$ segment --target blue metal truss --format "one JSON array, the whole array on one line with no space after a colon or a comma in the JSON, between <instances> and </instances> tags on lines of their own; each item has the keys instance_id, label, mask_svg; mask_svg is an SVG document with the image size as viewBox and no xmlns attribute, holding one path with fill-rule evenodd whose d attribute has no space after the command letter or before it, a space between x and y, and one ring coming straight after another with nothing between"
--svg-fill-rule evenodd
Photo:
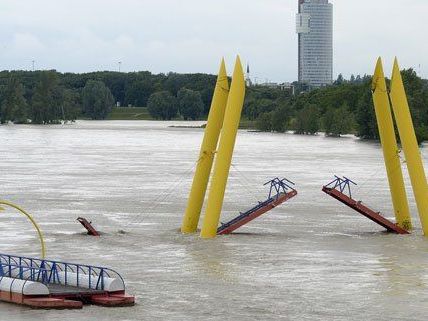
<instances>
[{"instance_id":1,"label":"blue metal truss","mask_svg":"<svg viewBox=\"0 0 428 321\"><path fill-rule=\"evenodd\" d=\"M341 178L335 175L334 174L335 179L325 186L330 188L339 190L342 193L346 194L345 192L347 191L348 195L352 200L351 184L357 186L357 183L354 182L350 179L344 176Z\"/></svg>"},{"instance_id":2,"label":"blue metal truss","mask_svg":"<svg viewBox=\"0 0 428 321\"><path fill-rule=\"evenodd\" d=\"M56 261L19 256L4 254L0 254L0 277L11 277L31 281L40 282L47 285L50 284L73 285L78 287L82 276L88 277L88 284L84 284L91 289L98 290L104 290L104 278L119 278L125 287L124 281L120 274L113 270L108 268ZM70 274L75 275L77 284L70 284ZM63 273L63 278L60 277L60 273Z\"/></svg>"}]
</instances>

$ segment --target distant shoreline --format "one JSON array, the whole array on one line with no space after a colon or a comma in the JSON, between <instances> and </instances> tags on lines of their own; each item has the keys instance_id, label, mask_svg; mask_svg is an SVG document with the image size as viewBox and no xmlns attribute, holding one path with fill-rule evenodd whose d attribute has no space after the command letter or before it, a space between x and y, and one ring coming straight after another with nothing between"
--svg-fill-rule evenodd
<instances>
[{"instance_id":1,"label":"distant shoreline","mask_svg":"<svg viewBox=\"0 0 428 321\"><path fill-rule=\"evenodd\" d=\"M134 120L159 121L152 117L148 111L147 107L114 107L105 120ZM241 120L239 128L242 129L249 129L256 130L256 121L252 121L245 118ZM174 125L168 127L183 128L205 128L205 124L200 126L190 125ZM170 121L187 121L180 118L175 118ZM205 122L206 123L207 119L198 119L197 121Z\"/></svg>"},{"instance_id":2,"label":"distant shoreline","mask_svg":"<svg viewBox=\"0 0 428 321\"><path fill-rule=\"evenodd\" d=\"M195 126L197 125L191 126L193 125L175 125L167 126L170 128L187 128L191 129L194 128L198 129L202 129L206 127L206 124L202 124L204 125Z\"/></svg>"}]
</instances>

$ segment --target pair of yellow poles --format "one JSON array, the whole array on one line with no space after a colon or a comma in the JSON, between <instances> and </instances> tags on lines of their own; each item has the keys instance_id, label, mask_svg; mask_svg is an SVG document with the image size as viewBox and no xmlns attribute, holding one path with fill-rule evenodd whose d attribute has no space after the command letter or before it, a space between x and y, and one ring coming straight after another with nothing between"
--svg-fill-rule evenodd
<instances>
[{"instance_id":1,"label":"pair of yellow poles","mask_svg":"<svg viewBox=\"0 0 428 321\"><path fill-rule=\"evenodd\" d=\"M238 55L235 65L230 89L224 59L222 60L214 92L200 153L189 197L181 228L182 234L196 233L214 159L215 161L203 224L200 234L202 238L214 238L217 233L217 229L221 213L227 181L230 169L235 142L240 120L245 94L245 80L241 62Z\"/></svg>"},{"instance_id":2,"label":"pair of yellow poles","mask_svg":"<svg viewBox=\"0 0 428 321\"><path fill-rule=\"evenodd\" d=\"M197 166L192 185L188 202L181 229L182 233L192 233L196 232L215 155L217 153L216 162L214 168L205 216L201 232L201 238L211 238L215 237L220 216L238 127L245 94L245 82L240 59L237 57L230 89L223 59L219 72ZM387 88L381 59L379 57L373 79L372 88L375 110L388 178L396 221L399 226L408 230L412 229L412 225L402 172L398 146L396 138L391 110L392 106L401 141L424 235L428 235L428 186L402 79L397 59L395 59L389 93ZM217 144L220 136L220 140L217 151Z\"/></svg>"},{"instance_id":3,"label":"pair of yellow poles","mask_svg":"<svg viewBox=\"0 0 428 321\"><path fill-rule=\"evenodd\" d=\"M424 235L428 235L428 186L421 156L415 133L411 115L397 59L395 59L391 80L389 93L387 88L381 58L379 58L376 67L372 83L373 98L380 137L383 150L384 158L391 194L395 216L398 225L403 228L408 230L412 229L412 225L402 172L398 148L391 111L391 105L393 111L406 161L407 166Z\"/></svg>"}]
</instances>

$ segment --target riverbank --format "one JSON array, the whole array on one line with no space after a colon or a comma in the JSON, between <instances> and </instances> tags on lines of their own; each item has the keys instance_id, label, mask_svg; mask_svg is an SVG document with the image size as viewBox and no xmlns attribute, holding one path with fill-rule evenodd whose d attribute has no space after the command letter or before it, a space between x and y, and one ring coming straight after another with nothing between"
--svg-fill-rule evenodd
<instances>
[{"instance_id":1,"label":"riverbank","mask_svg":"<svg viewBox=\"0 0 428 321\"><path fill-rule=\"evenodd\" d=\"M151 116L147 108L148 107L114 107L107 117L107 120L154 120Z\"/></svg>"},{"instance_id":2,"label":"riverbank","mask_svg":"<svg viewBox=\"0 0 428 321\"><path fill-rule=\"evenodd\" d=\"M106 120L149 120L156 121L150 114L147 107L114 107L108 116ZM245 118L242 118L240 124L240 129L256 129L256 122L249 120ZM183 120L179 117L178 117L172 120ZM186 127L195 127L193 126L183 126ZM206 119L201 120L206 122Z\"/></svg>"}]
</instances>

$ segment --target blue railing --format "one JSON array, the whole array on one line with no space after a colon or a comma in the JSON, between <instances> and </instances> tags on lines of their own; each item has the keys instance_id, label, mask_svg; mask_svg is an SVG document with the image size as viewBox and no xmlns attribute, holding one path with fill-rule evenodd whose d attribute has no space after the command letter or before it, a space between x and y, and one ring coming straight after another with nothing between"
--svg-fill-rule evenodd
<instances>
[{"instance_id":1,"label":"blue railing","mask_svg":"<svg viewBox=\"0 0 428 321\"><path fill-rule=\"evenodd\" d=\"M115 278L120 279L125 290L125 284L123 279L119 273L109 268L56 261L4 254L0 254L0 276L10 277L43 283L47 285L51 284L70 285L70 286L85 287L96 290L104 290L104 278Z\"/></svg>"},{"instance_id":2,"label":"blue railing","mask_svg":"<svg viewBox=\"0 0 428 321\"><path fill-rule=\"evenodd\" d=\"M350 179L344 176L341 178L335 175L333 176L336 178L324 187L335 189L338 190L346 195L346 191L348 192L348 196L352 199L351 186L351 184L357 186L357 183L354 182Z\"/></svg>"},{"instance_id":3,"label":"blue railing","mask_svg":"<svg viewBox=\"0 0 428 321\"><path fill-rule=\"evenodd\" d=\"M273 179L265 183L264 182L264 186L270 184L270 188L268 198L268 200L272 198L272 194L275 190L275 194L276 193L274 197L277 198L279 197L281 193L287 193L288 189L295 190L293 186L296 184L286 178L280 179L277 177Z\"/></svg>"}]
</instances>

